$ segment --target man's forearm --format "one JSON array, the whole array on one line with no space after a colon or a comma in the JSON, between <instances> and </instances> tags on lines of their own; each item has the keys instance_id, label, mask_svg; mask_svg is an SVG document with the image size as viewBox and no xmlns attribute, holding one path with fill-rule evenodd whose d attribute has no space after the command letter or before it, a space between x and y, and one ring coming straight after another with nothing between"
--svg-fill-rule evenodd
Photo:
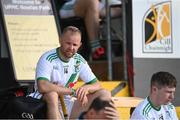
<instances>
[{"instance_id":1,"label":"man's forearm","mask_svg":"<svg viewBox=\"0 0 180 120\"><path fill-rule=\"evenodd\" d=\"M101 89L102 88L99 82L96 82L96 83L84 85L87 87L89 93L94 93L96 91Z\"/></svg>"},{"instance_id":2,"label":"man's forearm","mask_svg":"<svg viewBox=\"0 0 180 120\"><path fill-rule=\"evenodd\" d=\"M56 84L50 83L49 81L41 80L39 81L38 82L38 89L40 93L44 94L50 92L54 92L52 91L56 92L60 95L65 95L73 93L72 92L70 88L66 88L63 86Z\"/></svg>"}]
</instances>

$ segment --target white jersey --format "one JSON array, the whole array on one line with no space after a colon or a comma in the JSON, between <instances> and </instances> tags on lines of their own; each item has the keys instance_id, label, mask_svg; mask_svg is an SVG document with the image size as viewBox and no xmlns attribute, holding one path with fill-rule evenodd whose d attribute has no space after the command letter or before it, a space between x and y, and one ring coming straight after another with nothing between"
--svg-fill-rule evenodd
<instances>
[{"instance_id":1,"label":"white jersey","mask_svg":"<svg viewBox=\"0 0 180 120\"><path fill-rule=\"evenodd\" d=\"M154 107L149 99L149 97L148 97L138 105L133 112L131 118L131 120L178 120L175 108L170 102L168 105L161 105L160 109L157 109Z\"/></svg>"},{"instance_id":2,"label":"white jersey","mask_svg":"<svg viewBox=\"0 0 180 120\"><path fill-rule=\"evenodd\" d=\"M65 87L72 88L79 78L82 80L87 84L93 83L97 81L97 79L87 63L87 62L81 55L77 53L67 62L64 61L60 58L59 53L59 48L57 48L49 51L43 54L39 60L36 69L36 75L35 88L35 92L29 95L32 96L32 97L40 99L42 96L38 91L37 85L37 81L40 80L47 80L55 84L60 84L64 86ZM70 108L73 106L68 102L71 101L71 96L69 95L65 95L64 98L66 104L71 106Z\"/></svg>"}]
</instances>

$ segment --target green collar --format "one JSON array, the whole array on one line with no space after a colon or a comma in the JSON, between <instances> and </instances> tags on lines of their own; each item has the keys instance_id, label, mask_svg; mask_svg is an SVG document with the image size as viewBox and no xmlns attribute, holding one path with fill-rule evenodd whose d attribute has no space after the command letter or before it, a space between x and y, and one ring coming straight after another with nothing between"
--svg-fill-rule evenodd
<instances>
[{"instance_id":1,"label":"green collar","mask_svg":"<svg viewBox=\"0 0 180 120\"><path fill-rule=\"evenodd\" d=\"M149 95L147 98L152 108L156 110L156 111L160 111L161 107L162 106L157 107L153 105L152 100L151 102Z\"/></svg>"},{"instance_id":2,"label":"green collar","mask_svg":"<svg viewBox=\"0 0 180 120\"><path fill-rule=\"evenodd\" d=\"M68 63L70 59L66 59L62 54L60 50L60 48L59 46L56 50L56 51L58 55L59 59L66 63Z\"/></svg>"}]
</instances>

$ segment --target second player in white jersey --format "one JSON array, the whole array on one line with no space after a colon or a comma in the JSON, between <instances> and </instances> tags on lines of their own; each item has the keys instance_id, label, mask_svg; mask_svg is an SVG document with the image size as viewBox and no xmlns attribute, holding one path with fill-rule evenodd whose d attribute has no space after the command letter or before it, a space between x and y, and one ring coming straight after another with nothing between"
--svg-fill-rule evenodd
<instances>
[{"instance_id":1,"label":"second player in white jersey","mask_svg":"<svg viewBox=\"0 0 180 120\"><path fill-rule=\"evenodd\" d=\"M135 110L132 115L131 119L142 120L142 119L145 120L178 120L176 113L175 107L170 103L166 105L161 105L159 109L155 108L149 99L149 97L147 97Z\"/></svg>"}]
</instances>

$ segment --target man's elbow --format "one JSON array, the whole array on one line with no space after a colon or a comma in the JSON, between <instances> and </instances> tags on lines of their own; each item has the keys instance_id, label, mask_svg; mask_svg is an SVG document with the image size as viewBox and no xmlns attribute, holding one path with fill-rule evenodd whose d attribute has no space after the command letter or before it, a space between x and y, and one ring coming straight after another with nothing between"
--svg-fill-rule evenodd
<instances>
[{"instance_id":1,"label":"man's elbow","mask_svg":"<svg viewBox=\"0 0 180 120\"><path fill-rule=\"evenodd\" d=\"M100 82L98 80L96 83L99 88L102 88L102 86Z\"/></svg>"},{"instance_id":2,"label":"man's elbow","mask_svg":"<svg viewBox=\"0 0 180 120\"><path fill-rule=\"evenodd\" d=\"M38 89L39 93L43 94L46 93L47 87L46 86L47 82L46 84L47 81L41 80L42 81L38 81Z\"/></svg>"}]
</instances>

